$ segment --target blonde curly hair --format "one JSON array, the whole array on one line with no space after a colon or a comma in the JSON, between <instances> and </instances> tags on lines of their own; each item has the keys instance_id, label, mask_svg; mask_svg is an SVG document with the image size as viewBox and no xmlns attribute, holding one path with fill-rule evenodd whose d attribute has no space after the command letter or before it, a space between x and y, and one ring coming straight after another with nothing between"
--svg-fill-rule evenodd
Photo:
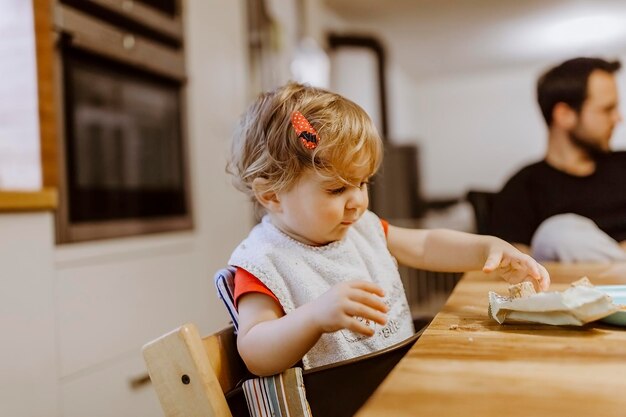
<instances>
[{"instance_id":1,"label":"blonde curly hair","mask_svg":"<svg viewBox=\"0 0 626 417\"><path fill-rule=\"evenodd\" d=\"M257 178L264 178L267 185L265 191L280 192L289 190L305 171L312 170L322 177L336 179L346 184L352 184L359 179L350 177L352 172L369 172L371 176L376 172L381 162L383 153L382 141L371 119L362 108L353 102L337 94L321 89L295 83L289 83L273 91L261 94L242 116L234 137L227 170L234 178L234 185L254 201L257 210L262 208L254 196L253 181ZM290 118L295 110L301 112L317 132L319 139L317 148L308 150L297 136Z\"/></svg>"}]
</instances>

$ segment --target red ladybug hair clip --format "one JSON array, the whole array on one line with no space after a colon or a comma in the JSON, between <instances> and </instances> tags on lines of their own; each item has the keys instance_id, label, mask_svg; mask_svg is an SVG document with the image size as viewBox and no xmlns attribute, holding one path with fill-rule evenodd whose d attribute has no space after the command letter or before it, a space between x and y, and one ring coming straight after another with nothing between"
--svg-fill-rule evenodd
<instances>
[{"instance_id":1,"label":"red ladybug hair clip","mask_svg":"<svg viewBox=\"0 0 626 417\"><path fill-rule=\"evenodd\" d=\"M314 149L319 142L319 138L316 131L311 125L307 119L298 111L294 111L291 116L291 122L299 139L300 139L305 148L310 149Z\"/></svg>"}]
</instances>

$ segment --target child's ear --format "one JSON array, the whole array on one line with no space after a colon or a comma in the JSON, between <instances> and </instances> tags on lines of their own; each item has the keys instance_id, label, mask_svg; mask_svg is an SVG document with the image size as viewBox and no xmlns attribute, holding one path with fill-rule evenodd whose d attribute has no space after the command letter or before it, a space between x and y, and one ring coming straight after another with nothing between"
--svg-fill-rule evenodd
<instances>
[{"instance_id":1,"label":"child's ear","mask_svg":"<svg viewBox=\"0 0 626 417\"><path fill-rule=\"evenodd\" d=\"M269 181L264 178L255 178L252 183L252 188L254 192L255 197L260 204L264 207L271 212L280 212L281 210L280 200L278 195L276 192L269 189Z\"/></svg>"}]
</instances>

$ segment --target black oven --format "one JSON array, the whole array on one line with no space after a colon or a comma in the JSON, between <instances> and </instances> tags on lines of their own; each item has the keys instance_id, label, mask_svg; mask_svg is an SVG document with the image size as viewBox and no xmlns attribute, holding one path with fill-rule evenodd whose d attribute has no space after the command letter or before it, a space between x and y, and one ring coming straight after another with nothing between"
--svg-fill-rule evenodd
<instances>
[{"instance_id":1,"label":"black oven","mask_svg":"<svg viewBox=\"0 0 626 417\"><path fill-rule=\"evenodd\" d=\"M61 120L61 205L58 215L58 242L69 242L190 228L192 224L184 121L185 85L186 81L182 45L151 38L148 32L128 29L121 20L114 26L97 14L99 9L76 10L68 1L57 6L55 23L58 35L58 56Z\"/></svg>"},{"instance_id":2,"label":"black oven","mask_svg":"<svg viewBox=\"0 0 626 417\"><path fill-rule=\"evenodd\" d=\"M64 78L66 158L69 200L69 220L74 223L81 222L183 215L186 211L184 174L182 161L181 102L179 82L165 78L67 47L63 52Z\"/></svg>"}]
</instances>

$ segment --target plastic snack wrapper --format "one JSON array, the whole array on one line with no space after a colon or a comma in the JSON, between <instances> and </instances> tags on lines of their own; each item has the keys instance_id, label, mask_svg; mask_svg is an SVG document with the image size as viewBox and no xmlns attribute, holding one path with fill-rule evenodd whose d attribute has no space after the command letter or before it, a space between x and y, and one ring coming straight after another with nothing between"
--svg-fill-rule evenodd
<instances>
[{"instance_id":1,"label":"plastic snack wrapper","mask_svg":"<svg viewBox=\"0 0 626 417\"><path fill-rule=\"evenodd\" d=\"M603 318L619 310L619 306L614 304L610 297L593 286L587 277L583 277L561 292L556 291L536 293L532 283L524 282L509 287L509 298L489 291L489 316L500 324L511 321L520 322L530 322L554 325L571 325L580 326L586 323Z\"/></svg>"}]
</instances>

